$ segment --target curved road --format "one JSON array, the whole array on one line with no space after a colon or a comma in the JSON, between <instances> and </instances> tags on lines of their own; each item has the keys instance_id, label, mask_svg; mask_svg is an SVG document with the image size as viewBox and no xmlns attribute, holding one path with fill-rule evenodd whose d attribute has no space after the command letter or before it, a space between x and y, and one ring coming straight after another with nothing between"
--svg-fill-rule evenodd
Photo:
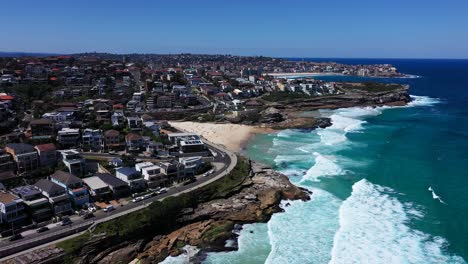
<instances>
[{"instance_id":1,"label":"curved road","mask_svg":"<svg viewBox=\"0 0 468 264\"><path fill-rule=\"evenodd\" d=\"M161 201L166 198L172 196L177 196L183 193L189 192L207 185L217 180L230 173L237 163L237 156L223 147L216 145L205 140L205 144L216 154L213 162L224 164L210 175L198 178L197 181L186 185L170 188L167 193L155 196L140 202L134 203L130 202L129 204L119 207L115 207L115 210L108 212L99 211L95 213L95 217L85 220L76 215L71 217L73 224L69 226L62 226L54 224L49 226L51 230L41 233L37 233L34 231L27 231L23 232L24 238L13 242L6 240L0 241L0 262L12 257L13 254L18 255L22 254L27 250L33 250L37 248L44 247L56 243L59 239L45 242L38 246L33 245L28 247L28 245L36 241L44 240L53 234L57 234L81 227L104 222L141 209L147 206L152 202L157 200ZM75 235L65 235L59 240L64 240L72 236L77 236Z\"/></svg>"}]
</instances>

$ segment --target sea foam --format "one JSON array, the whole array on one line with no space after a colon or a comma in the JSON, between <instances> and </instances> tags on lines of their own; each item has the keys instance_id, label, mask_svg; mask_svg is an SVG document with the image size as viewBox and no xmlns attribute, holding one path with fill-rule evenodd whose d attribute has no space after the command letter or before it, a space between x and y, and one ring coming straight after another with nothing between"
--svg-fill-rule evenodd
<instances>
[{"instance_id":1,"label":"sea foam","mask_svg":"<svg viewBox=\"0 0 468 264\"><path fill-rule=\"evenodd\" d=\"M394 197L395 194L392 189L376 185L364 179L353 184L351 196L344 201L339 210L339 218L340 228L335 235L330 264L347 263L345 264L363 263L465 263L461 257L445 255L443 251L447 243L443 238L430 236L419 231L413 230L407 226L409 217L403 204Z\"/></svg>"}]
</instances>

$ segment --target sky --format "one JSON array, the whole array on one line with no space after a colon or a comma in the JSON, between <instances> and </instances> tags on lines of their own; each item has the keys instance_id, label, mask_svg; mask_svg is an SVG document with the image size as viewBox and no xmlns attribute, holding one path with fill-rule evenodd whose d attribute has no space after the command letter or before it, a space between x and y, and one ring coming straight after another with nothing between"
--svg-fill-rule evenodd
<instances>
[{"instance_id":1,"label":"sky","mask_svg":"<svg viewBox=\"0 0 468 264\"><path fill-rule=\"evenodd\" d=\"M395 0L389 1L341 0L271 0L267 1L251 0L171 0L146 0L92 0L69 1L43 0L0 0L0 52L39 52L62 53L95 52L126 53L188 53L254 55L281 57L372 58L468 58L468 0Z\"/></svg>"}]
</instances>

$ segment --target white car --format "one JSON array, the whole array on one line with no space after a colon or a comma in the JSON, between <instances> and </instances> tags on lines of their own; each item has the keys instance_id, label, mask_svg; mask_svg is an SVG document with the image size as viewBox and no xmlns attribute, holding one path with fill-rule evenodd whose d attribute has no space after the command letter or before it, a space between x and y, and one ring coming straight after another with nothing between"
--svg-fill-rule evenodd
<instances>
[{"instance_id":1,"label":"white car","mask_svg":"<svg viewBox=\"0 0 468 264\"><path fill-rule=\"evenodd\" d=\"M168 191L167 188L163 188L161 189L155 193L159 194L163 194L167 192Z\"/></svg>"},{"instance_id":2,"label":"white car","mask_svg":"<svg viewBox=\"0 0 468 264\"><path fill-rule=\"evenodd\" d=\"M135 197L133 200L132 198L132 202L135 203L143 200L143 197L139 196L140 197Z\"/></svg>"},{"instance_id":3,"label":"white car","mask_svg":"<svg viewBox=\"0 0 468 264\"><path fill-rule=\"evenodd\" d=\"M106 207L102 210L105 212L109 212L114 210L115 209L113 205L110 205Z\"/></svg>"}]
</instances>

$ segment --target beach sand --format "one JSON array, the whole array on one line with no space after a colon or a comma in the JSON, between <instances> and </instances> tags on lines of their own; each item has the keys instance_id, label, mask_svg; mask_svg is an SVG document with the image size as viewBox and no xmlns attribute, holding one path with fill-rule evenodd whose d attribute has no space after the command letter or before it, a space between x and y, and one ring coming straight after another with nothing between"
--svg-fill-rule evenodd
<instances>
[{"instance_id":1,"label":"beach sand","mask_svg":"<svg viewBox=\"0 0 468 264\"><path fill-rule=\"evenodd\" d=\"M222 145L229 150L236 152L241 152L244 146L247 142L254 134L263 133L270 133L275 131L271 129L238 124L221 124L207 123L185 122L169 122L170 125L180 130L198 134L200 135L209 141L216 144Z\"/></svg>"}]
</instances>

